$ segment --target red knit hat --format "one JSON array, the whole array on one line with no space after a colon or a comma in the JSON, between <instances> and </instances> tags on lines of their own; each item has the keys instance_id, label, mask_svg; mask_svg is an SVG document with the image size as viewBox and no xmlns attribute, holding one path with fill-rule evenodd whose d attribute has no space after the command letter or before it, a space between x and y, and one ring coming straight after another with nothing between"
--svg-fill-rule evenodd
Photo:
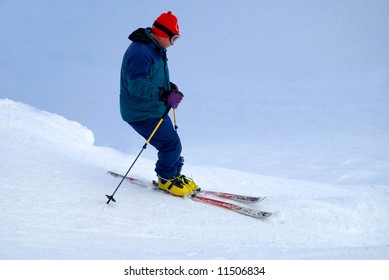
<instances>
[{"instance_id":1,"label":"red knit hat","mask_svg":"<svg viewBox=\"0 0 389 280\"><path fill-rule=\"evenodd\" d=\"M171 11L166 12L168 13L163 13L157 18L153 24L152 28L152 32L156 34L161 37L167 38L171 38L175 35L179 35L179 28L178 21L177 17L173 15Z\"/></svg>"}]
</instances>

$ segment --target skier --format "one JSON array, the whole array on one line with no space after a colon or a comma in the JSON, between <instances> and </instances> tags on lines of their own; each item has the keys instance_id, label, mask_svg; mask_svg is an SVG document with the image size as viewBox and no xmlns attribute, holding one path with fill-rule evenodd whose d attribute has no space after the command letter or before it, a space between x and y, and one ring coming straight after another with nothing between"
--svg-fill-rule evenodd
<instances>
[{"instance_id":1,"label":"skier","mask_svg":"<svg viewBox=\"0 0 389 280\"><path fill-rule=\"evenodd\" d=\"M132 41L124 55L121 68L120 95L120 109L122 118L136 131L147 140L151 135L168 106L176 110L184 95L175 84L170 81L166 54L167 48L173 45L180 36L177 17L170 11L163 13L156 19L151 28L139 28L130 34L128 38ZM166 116L149 143L158 150L158 158L155 169L158 177L158 187L169 192L174 195L183 196L192 194L198 187L192 179L181 174L183 163L181 142L169 116Z\"/></svg>"}]
</instances>

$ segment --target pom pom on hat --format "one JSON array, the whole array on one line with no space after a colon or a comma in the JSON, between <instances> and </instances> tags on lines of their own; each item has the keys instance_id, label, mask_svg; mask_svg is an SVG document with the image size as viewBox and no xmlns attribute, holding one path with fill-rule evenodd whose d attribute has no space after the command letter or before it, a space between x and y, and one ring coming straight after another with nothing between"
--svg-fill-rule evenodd
<instances>
[{"instance_id":1,"label":"pom pom on hat","mask_svg":"<svg viewBox=\"0 0 389 280\"><path fill-rule=\"evenodd\" d=\"M156 34L161 37L167 38L171 38L175 35L179 35L179 28L178 21L177 17L173 15L171 11L166 12L168 13L163 13L157 18L153 24L152 28L152 32Z\"/></svg>"}]
</instances>

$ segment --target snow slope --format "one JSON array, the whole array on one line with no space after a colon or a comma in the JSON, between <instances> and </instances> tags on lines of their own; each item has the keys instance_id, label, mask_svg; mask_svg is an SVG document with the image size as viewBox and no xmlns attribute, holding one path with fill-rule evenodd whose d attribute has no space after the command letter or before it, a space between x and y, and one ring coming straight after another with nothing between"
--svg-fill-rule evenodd
<instances>
[{"instance_id":1,"label":"snow slope","mask_svg":"<svg viewBox=\"0 0 389 280\"><path fill-rule=\"evenodd\" d=\"M257 220L210 206L152 191L124 183L116 195L117 203L106 204L105 194L111 194L119 180L105 174L108 169L125 173L134 157L109 148L94 146L94 134L79 123L67 120L61 116L36 109L28 105L7 99L0 99L0 255L0 259L389 259L389 185L345 185L323 184L272 177L211 166L185 165L185 173L193 175L200 185L214 189L256 195L266 195L267 199L254 207L275 212L274 216L265 221ZM153 161L141 157L130 174L142 178L153 179ZM139 141L139 149L144 144Z\"/></svg>"}]
</instances>

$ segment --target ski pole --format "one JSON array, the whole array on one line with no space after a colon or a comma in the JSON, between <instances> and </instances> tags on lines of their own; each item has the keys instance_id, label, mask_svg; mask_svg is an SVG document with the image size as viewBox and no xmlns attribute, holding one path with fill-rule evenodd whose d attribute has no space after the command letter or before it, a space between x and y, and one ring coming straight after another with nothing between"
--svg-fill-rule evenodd
<instances>
[{"instance_id":1,"label":"ski pole","mask_svg":"<svg viewBox=\"0 0 389 280\"><path fill-rule=\"evenodd\" d=\"M113 202L117 202L116 201L114 198L114 196L117 191L128 174L142 153L144 151L154 135L162 123L164 119L169 112L171 108L169 105L166 110L162 116L154 129L147 140L143 146L141 150L128 170L125 174L120 182L112 194L113 195L106 195L106 196L108 199L107 204L109 204L112 199Z\"/></svg>"}]
</instances>

